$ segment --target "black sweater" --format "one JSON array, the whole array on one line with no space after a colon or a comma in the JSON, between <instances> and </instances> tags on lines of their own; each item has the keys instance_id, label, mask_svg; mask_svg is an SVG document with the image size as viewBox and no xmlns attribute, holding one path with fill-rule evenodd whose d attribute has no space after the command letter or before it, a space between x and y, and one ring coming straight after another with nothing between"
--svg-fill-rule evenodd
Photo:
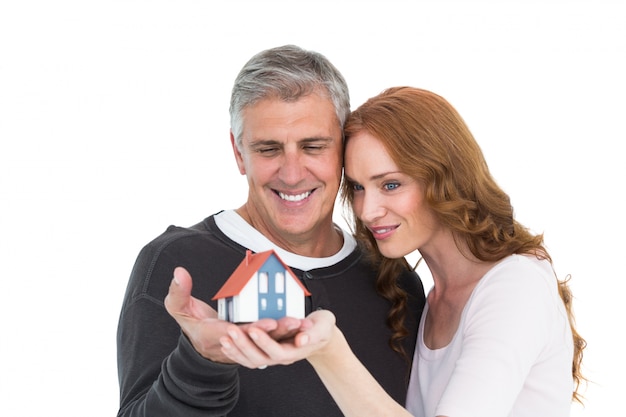
<instances>
[{"instance_id":1,"label":"black sweater","mask_svg":"<svg viewBox=\"0 0 626 417\"><path fill-rule=\"evenodd\" d=\"M193 295L217 308L211 299L245 256L246 249L225 236L219 229L212 216L192 228L170 227L142 249L133 268L124 300L118 326L118 370L120 386L120 407L118 416L164 417L169 416L245 416L334 417L342 414L308 362L303 361L287 366L275 366L262 370L252 370L236 365L215 363L200 356L181 332L177 323L166 311L163 303L176 266L184 266L194 279ZM321 308L328 309L336 315L338 327L342 330L353 351L390 395L402 405L405 401L410 363L389 348L391 330L385 325L390 303L376 293L375 286L375 271L365 260L361 251L357 248L349 256L333 266L305 271L291 268L313 295L307 298L307 312ZM399 283L410 295L406 326L410 332L404 345L411 359L415 344L417 326L425 301L424 291L421 282L415 273L408 271L399 278Z\"/></svg>"}]
</instances>

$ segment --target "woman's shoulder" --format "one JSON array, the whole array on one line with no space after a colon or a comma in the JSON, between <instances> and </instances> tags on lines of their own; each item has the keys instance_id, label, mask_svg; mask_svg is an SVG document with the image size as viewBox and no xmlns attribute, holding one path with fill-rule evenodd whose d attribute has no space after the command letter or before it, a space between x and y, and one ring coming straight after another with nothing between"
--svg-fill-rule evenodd
<instances>
[{"instance_id":1,"label":"woman's shoulder","mask_svg":"<svg viewBox=\"0 0 626 417\"><path fill-rule=\"evenodd\" d=\"M540 258L534 255L518 254L513 254L503 259L494 266L485 276L485 278L494 277L524 277L527 279L531 277L543 278L550 277L554 278L554 273L551 262L544 258Z\"/></svg>"},{"instance_id":2,"label":"woman's shoulder","mask_svg":"<svg viewBox=\"0 0 626 417\"><path fill-rule=\"evenodd\" d=\"M537 296L538 292L556 293L557 289L557 280L551 264L549 260L539 258L533 255L524 255L514 254L503 259L499 262L489 271L485 275L475 289L474 294L486 294L497 293L500 298L509 294L515 298L525 295L529 296Z\"/></svg>"}]
</instances>

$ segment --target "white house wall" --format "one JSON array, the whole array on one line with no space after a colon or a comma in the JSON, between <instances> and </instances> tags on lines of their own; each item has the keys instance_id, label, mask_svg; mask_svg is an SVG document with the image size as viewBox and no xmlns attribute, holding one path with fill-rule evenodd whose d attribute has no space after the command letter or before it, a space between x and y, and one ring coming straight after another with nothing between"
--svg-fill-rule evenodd
<instances>
[{"instance_id":1,"label":"white house wall","mask_svg":"<svg viewBox=\"0 0 626 417\"><path fill-rule=\"evenodd\" d=\"M305 298L303 294L303 290L295 280L296 278L292 277L291 275L287 274L286 279L286 291L287 295L286 306L286 315L289 316L299 318L305 318Z\"/></svg>"},{"instance_id":2,"label":"white house wall","mask_svg":"<svg viewBox=\"0 0 626 417\"><path fill-rule=\"evenodd\" d=\"M235 299L235 322L250 322L258 320L258 280L257 273L255 273Z\"/></svg>"}]
</instances>

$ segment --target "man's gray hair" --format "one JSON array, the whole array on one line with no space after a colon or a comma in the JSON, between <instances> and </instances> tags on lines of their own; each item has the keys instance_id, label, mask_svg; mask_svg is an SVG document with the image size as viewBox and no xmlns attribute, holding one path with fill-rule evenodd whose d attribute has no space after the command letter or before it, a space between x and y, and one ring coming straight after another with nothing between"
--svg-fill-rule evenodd
<instances>
[{"instance_id":1,"label":"man's gray hair","mask_svg":"<svg viewBox=\"0 0 626 417\"><path fill-rule=\"evenodd\" d=\"M251 58L244 66L236 78L231 95L230 109L231 129L238 147L240 150L243 131L243 109L265 98L277 98L286 102L295 101L314 92L321 92L328 95L334 105L338 121L342 129L350 111L350 103L348 86L344 78L334 65L323 55L313 51L309 51L293 45L285 45L260 52Z\"/></svg>"}]
</instances>

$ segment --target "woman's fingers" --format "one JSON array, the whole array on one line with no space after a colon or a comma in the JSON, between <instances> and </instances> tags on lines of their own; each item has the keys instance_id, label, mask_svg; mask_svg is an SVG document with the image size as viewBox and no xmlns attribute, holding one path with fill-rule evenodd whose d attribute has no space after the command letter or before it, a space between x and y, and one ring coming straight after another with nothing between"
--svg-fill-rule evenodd
<instances>
[{"instance_id":1,"label":"woman's fingers","mask_svg":"<svg viewBox=\"0 0 626 417\"><path fill-rule=\"evenodd\" d=\"M223 353L232 360L250 368L258 368L263 366L280 364L287 365L306 358L313 353L326 346L332 336L335 325L335 317L330 311L316 311L303 320L299 321L288 321L279 322L275 329L260 322L243 327L233 326L228 333L229 337L220 339ZM289 338L278 338L277 334L284 336L289 335Z\"/></svg>"},{"instance_id":2,"label":"woman's fingers","mask_svg":"<svg viewBox=\"0 0 626 417\"><path fill-rule=\"evenodd\" d=\"M246 367L253 369L270 364L268 356L252 341L247 333L241 328L235 325L231 325L227 331L227 336L222 336L220 340L222 351L228 358ZM257 327L256 332L267 334L262 330Z\"/></svg>"}]
</instances>

